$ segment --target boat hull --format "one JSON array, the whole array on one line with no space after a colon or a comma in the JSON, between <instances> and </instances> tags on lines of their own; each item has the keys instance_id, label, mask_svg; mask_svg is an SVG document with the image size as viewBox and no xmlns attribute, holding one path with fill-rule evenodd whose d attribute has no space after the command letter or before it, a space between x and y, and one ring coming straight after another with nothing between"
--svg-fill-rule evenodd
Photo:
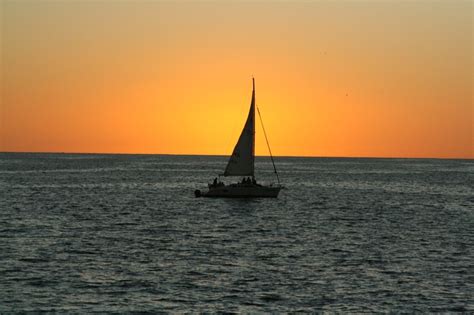
<instances>
[{"instance_id":1,"label":"boat hull","mask_svg":"<svg viewBox=\"0 0 474 315\"><path fill-rule=\"evenodd\" d=\"M209 191L203 193L196 191L196 197L226 198L274 198L278 197L281 187L277 186L256 186L254 185L250 186L231 185L227 186L209 187Z\"/></svg>"}]
</instances>

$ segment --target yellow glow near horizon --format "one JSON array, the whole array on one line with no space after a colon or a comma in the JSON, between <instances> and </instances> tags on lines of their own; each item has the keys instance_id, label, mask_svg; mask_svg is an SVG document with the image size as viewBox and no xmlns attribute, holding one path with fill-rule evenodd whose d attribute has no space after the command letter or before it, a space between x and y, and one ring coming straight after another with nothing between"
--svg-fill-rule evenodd
<instances>
[{"instance_id":1,"label":"yellow glow near horizon","mask_svg":"<svg viewBox=\"0 0 474 315\"><path fill-rule=\"evenodd\" d=\"M129 1L113 2L105 1L4 1L0 3L1 46L0 151L204 154L230 154L242 128L249 108L252 76L256 78L256 96L275 155L473 158L473 4L469 1L374 2L370 1L264 2L192 2ZM257 126L256 154L268 155L261 128Z\"/></svg>"}]
</instances>

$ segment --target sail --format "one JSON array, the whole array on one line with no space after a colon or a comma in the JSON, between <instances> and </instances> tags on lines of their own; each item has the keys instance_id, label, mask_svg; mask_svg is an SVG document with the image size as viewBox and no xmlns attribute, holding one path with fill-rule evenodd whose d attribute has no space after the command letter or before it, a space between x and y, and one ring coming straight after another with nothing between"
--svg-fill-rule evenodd
<instances>
[{"instance_id":1,"label":"sail","mask_svg":"<svg viewBox=\"0 0 474 315\"><path fill-rule=\"evenodd\" d=\"M223 176L254 176L254 159L255 137L255 84L253 78L253 88L250 109L247 120L237 143L230 158L224 173Z\"/></svg>"}]
</instances>

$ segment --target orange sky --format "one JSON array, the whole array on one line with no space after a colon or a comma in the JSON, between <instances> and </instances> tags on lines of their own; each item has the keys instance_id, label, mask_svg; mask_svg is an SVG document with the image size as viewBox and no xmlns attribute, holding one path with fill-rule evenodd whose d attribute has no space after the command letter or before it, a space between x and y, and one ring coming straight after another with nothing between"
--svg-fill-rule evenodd
<instances>
[{"instance_id":1,"label":"orange sky","mask_svg":"<svg viewBox=\"0 0 474 315\"><path fill-rule=\"evenodd\" d=\"M252 74L256 79L256 95L274 155L474 158L473 116L473 3L468 1L299 1L293 2L251 1L50 1L0 1L0 151L208 154L230 154L244 124L250 102ZM257 125L257 154L267 155L261 126Z\"/></svg>"}]
</instances>

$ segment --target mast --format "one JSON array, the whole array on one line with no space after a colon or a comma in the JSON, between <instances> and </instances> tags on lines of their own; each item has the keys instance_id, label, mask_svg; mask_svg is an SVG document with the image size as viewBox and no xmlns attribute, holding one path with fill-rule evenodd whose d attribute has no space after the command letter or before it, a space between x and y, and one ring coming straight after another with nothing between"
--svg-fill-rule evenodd
<instances>
[{"instance_id":1,"label":"mast","mask_svg":"<svg viewBox=\"0 0 474 315\"><path fill-rule=\"evenodd\" d=\"M256 104L255 81L254 77L252 77L252 95L251 108L252 114L251 112L253 122L254 122L253 126L252 135L253 139L252 140L252 149L253 163L255 163L255 135L256 131L255 126L255 108ZM254 177L254 175L251 176Z\"/></svg>"}]
</instances>

